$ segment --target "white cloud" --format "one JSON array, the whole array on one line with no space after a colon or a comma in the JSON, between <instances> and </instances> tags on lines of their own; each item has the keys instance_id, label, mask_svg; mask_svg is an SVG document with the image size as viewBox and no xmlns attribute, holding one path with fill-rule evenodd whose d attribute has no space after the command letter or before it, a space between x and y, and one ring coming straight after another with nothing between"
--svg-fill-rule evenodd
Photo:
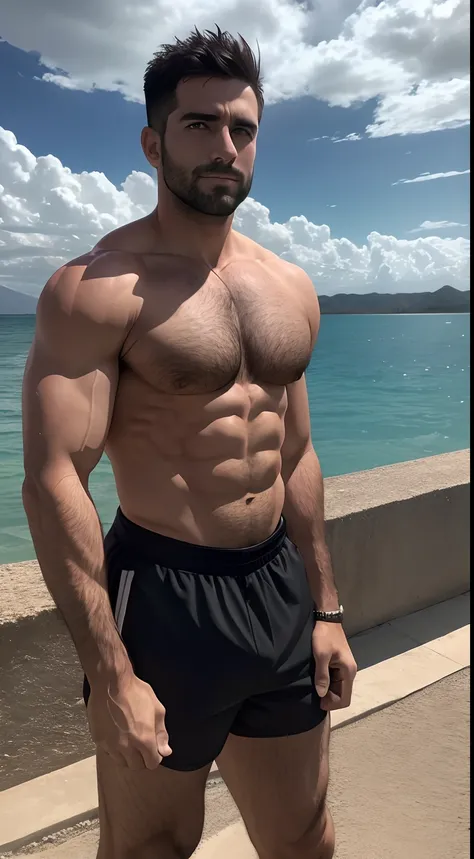
<instances>
[{"instance_id":1,"label":"white cloud","mask_svg":"<svg viewBox=\"0 0 474 859\"><path fill-rule=\"evenodd\" d=\"M407 232L411 234L428 231L435 231L458 228L464 228L468 226L468 224L445 220L437 221L426 220L418 227Z\"/></svg>"},{"instance_id":2,"label":"white cloud","mask_svg":"<svg viewBox=\"0 0 474 859\"><path fill-rule=\"evenodd\" d=\"M378 99L374 120L366 129L370 137L417 133L456 127L468 123L469 31L469 0L353 0L259 0L159 0L83 0L81 4L44 0L16 0L2 8L2 37L22 49L39 51L45 70L44 80L50 84L89 91L95 88L121 92L126 98L141 101L144 66L160 44L188 34L191 23L201 28L213 26L216 20L221 27L243 34L255 47L257 39L261 47L268 103L308 94L344 108L371 99Z\"/></svg>"},{"instance_id":3,"label":"white cloud","mask_svg":"<svg viewBox=\"0 0 474 859\"><path fill-rule=\"evenodd\" d=\"M0 129L0 258L2 266L1 279L14 288L37 294L54 269L87 250L107 231L150 212L156 204L156 185L150 175L133 171L119 189L102 173L94 171L75 174L52 155L37 158L25 147L20 145L12 132ZM365 243L359 246L347 238L333 238L328 224L317 225L297 214L284 223L272 222L269 210L255 199L248 198L236 212L235 227L274 252L304 268L312 278L320 294L341 291L405 291L434 288L446 283L465 288L468 282L469 268L469 241L465 238L420 237L408 240L371 232Z\"/></svg>"},{"instance_id":4,"label":"white cloud","mask_svg":"<svg viewBox=\"0 0 474 859\"><path fill-rule=\"evenodd\" d=\"M396 134L403 135L426 133L433 131L459 128L469 124L470 110L470 82L466 79L453 79L449 81L422 82L410 91L387 95L376 108L374 117L375 122L367 127L366 132L370 137L384 137Z\"/></svg>"},{"instance_id":5,"label":"white cloud","mask_svg":"<svg viewBox=\"0 0 474 859\"><path fill-rule=\"evenodd\" d=\"M94 87L93 85L85 85L76 79L68 77L64 75L58 75L50 73L45 73L42 77L34 76L34 79L48 83L52 83L64 89L75 90L79 90L87 92L93 91Z\"/></svg>"},{"instance_id":6,"label":"white cloud","mask_svg":"<svg viewBox=\"0 0 474 859\"><path fill-rule=\"evenodd\" d=\"M329 140L334 143L359 141L363 139L361 135L354 132L349 134L342 138L340 138L336 135L331 137L328 135L324 135L320 137L310 138L307 142L314 142L322 140Z\"/></svg>"},{"instance_id":7,"label":"white cloud","mask_svg":"<svg viewBox=\"0 0 474 859\"><path fill-rule=\"evenodd\" d=\"M435 180L445 178L449 178L463 175L470 174L470 168L463 171L456 171L454 170L445 172L433 173L423 173L416 177L415 178L398 180L392 184L393 186L401 184L409 184L422 182Z\"/></svg>"},{"instance_id":8,"label":"white cloud","mask_svg":"<svg viewBox=\"0 0 474 859\"><path fill-rule=\"evenodd\" d=\"M331 138L332 142L336 143L345 142L353 142L358 141L362 139L361 135L353 132L349 134L342 138L333 137Z\"/></svg>"}]
</instances>

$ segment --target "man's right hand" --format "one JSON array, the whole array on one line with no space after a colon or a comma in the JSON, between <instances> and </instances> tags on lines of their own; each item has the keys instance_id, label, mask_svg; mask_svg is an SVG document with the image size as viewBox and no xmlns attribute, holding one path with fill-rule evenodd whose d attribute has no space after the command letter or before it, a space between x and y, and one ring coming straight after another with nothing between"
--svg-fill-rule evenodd
<instances>
[{"instance_id":1,"label":"man's right hand","mask_svg":"<svg viewBox=\"0 0 474 859\"><path fill-rule=\"evenodd\" d=\"M168 736L165 726L165 709L156 696L150 685L142 681L133 674L115 684L113 691L104 685L91 686L91 692L87 707L87 712L92 738L98 748L105 752L119 765L135 770L145 769L154 770L159 766L163 758L169 756L172 752L168 742Z\"/></svg>"}]
</instances>

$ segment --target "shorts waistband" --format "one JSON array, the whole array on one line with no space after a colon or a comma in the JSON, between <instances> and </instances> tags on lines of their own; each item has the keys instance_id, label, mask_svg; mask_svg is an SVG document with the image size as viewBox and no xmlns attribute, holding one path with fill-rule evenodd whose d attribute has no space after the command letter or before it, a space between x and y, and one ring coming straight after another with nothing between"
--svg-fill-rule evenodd
<instances>
[{"instance_id":1,"label":"shorts waistband","mask_svg":"<svg viewBox=\"0 0 474 859\"><path fill-rule=\"evenodd\" d=\"M121 543L127 556L134 555L145 557L154 564L172 569L178 569L198 574L225 575L248 574L262 567L279 554L287 536L285 521L282 517L275 531L265 540L252 546L240 548L225 548L209 547L185 542L151 531L130 521L119 507L109 534L115 542Z\"/></svg>"}]
</instances>

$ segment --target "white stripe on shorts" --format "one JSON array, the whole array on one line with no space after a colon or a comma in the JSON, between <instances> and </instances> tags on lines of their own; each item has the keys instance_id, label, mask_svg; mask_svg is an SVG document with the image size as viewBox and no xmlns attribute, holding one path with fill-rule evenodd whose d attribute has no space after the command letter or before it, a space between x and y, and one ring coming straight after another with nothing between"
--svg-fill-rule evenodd
<instances>
[{"instance_id":1,"label":"white stripe on shorts","mask_svg":"<svg viewBox=\"0 0 474 859\"><path fill-rule=\"evenodd\" d=\"M115 611L115 618L119 632L122 633L123 626L129 599L131 587L135 571L133 570L122 570L121 575L117 599Z\"/></svg>"}]
</instances>

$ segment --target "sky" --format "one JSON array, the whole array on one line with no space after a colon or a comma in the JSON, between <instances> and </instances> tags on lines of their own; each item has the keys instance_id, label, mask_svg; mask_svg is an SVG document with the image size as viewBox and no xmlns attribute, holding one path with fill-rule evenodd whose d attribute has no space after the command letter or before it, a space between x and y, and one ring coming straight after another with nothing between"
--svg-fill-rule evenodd
<instances>
[{"instance_id":1,"label":"sky","mask_svg":"<svg viewBox=\"0 0 474 859\"><path fill-rule=\"evenodd\" d=\"M186 36L193 27L226 29L243 35L261 53L266 105L259 134L255 178L249 198L236 210L235 228L274 252L306 269L320 294L435 290L445 284L469 289L469 0L280 0L108 0L41 0L17 0L2 7L0 62L0 284L37 296L53 271L90 248L109 230L151 212L157 201L156 181L139 145L145 118L142 92L144 67L161 44Z\"/></svg>"}]
</instances>

